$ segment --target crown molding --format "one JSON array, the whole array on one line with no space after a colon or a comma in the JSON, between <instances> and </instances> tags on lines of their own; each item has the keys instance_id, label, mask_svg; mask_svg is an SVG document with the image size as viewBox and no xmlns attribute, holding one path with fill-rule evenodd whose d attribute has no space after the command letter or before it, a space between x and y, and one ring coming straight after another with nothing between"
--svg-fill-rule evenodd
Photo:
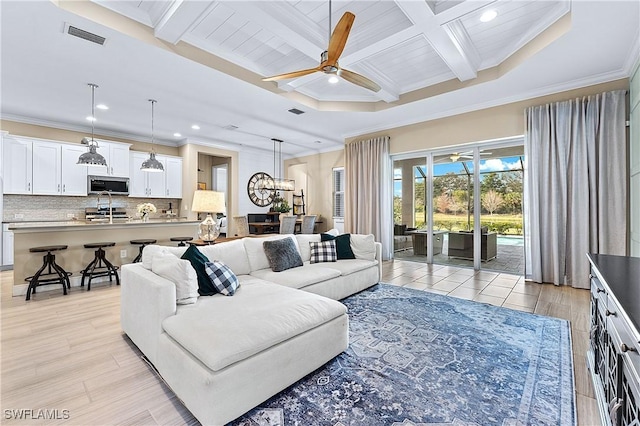
<instances>
[{"instance_id":1,"label":"crown molding","mask_svg":"<svg viewBox=\"0 0 640 426\"><path fill-rule=\"evenodd\" d=\"M426 115L417 120L398 121L396 125L391 128L397 128L438 119L508 104L567 91L604 83L629 77L629 74L623 69L591 76L581 79L538 88L520 93L516 95L509 96L485 102L467 105L446 110L439 111L430 115ZM389 126L372 126L374 127L360 129L359 131L352 132L341 135L345 139L350 138L391 129Z\"/></svg>"},{"instance_id":2,"label":"crown molding","mask_svg":"<svg viewBox=\"0 0 640 426\"><path fill-rule=\"evenodd\" d=\"M625 62L623 66L623 69L626 73L628 77L631 77L636 68L640 65L640 28L639 28L634 38L635 42L631 46Z\"/></svg>"},{"instance_id":3,"label":"crown molding","mask_svg":"<svg viewBox=\"0 0 640 426\"><path fill-rule=\"evenodd\" d=\"M55 129L79 132L90 134L92 128L65 123L64 123L43 119L3 113L0 119L27 124L53 128ZM98 136L121 138L137 142L150 143L149 138L121 132L104 129L99 129ZM154 139L154 144L175 147L179 145L175 142L169 141L162 139Z\"/></svg>"}]
</instances>

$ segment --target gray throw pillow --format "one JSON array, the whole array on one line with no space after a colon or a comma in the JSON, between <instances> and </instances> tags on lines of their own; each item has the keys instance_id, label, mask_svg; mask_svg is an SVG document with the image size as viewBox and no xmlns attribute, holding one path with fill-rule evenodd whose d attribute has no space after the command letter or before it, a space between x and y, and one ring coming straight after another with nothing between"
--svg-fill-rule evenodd
<instances>
[{"instance_id":1,"label":"gray throw pillow","mask_svg":"<svg viewBox=\"0 0 640 426\"><path fill-rule=\"evenodd\" d=\"M279 272L293 268L303 266L303 262L292 238L288 237L282 239L263 242L263 248L271 269L275 272Z\"/></svg>"}]
</instances>

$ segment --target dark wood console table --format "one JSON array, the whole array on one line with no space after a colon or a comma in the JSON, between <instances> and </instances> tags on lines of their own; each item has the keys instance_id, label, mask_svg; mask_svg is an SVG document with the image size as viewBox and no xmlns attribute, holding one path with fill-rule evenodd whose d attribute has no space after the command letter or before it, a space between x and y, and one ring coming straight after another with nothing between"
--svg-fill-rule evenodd
<instances>
[{"instance_id":1,"label":"dark wood console table","mask_svg":"<svg viewBox=\"0 0 640 426\"><path fill-rule=\"evenodd\" d=\"M591 265L591 321L590 344L587 354L587 364L590 371L601 419L604 425L621 426L640 424L640 258L595 254L588 254Z\"/></svg>"}]
</instances>

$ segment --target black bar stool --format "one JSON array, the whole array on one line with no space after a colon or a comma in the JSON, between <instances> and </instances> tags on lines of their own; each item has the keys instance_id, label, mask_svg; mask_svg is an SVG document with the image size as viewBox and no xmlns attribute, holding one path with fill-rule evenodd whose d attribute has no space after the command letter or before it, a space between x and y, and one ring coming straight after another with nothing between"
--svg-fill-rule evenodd
<instances>
[{"instance_id":1,"label":"black bar stool","mask_svg":"<svg viewBox=\"0 0 640 426\"><path fill-rule=\"evenodd\" d=\"M29 248L29 251L33 253L41 253L46 252L47 254L43 256L43 264L39 270L32 276L25 279L29 284L26 296L26 301L30 300L31 293L36 294L36 286L47 284L62 284L63 290L63 294L67 296L67 288L70 288L70 284L69 277L72 273L67 272L55 262L55 256L51 252L65 250L69 247L66 245L53 245ZM46 268L47 272L43 273Z\"/></svg>"},{"instance_id":2,"label":"black bar stool","mask_svg":"<svg viewBox=\"0 0 640 426\"><path fill-rule=\"evenodd\" d=\"M137 239L133 240L130 240L130 244L135 245L140 245L139 249L139 253L134 259L132 263L137 263L141 261L144 247L151 244L154 244L158 241L155 239Z\"/></svg>"},{"instance_id":3,"label":"black bar stool","mask_svg":"<svg viewBox=\"0 0 640 426\"><path fill-rule=\"evenodd\" d=\"M170 237L170 241L179 242L178 246L186 246L185 242L193 240L193 237Z\"/></svg>"},{"instance_id":4,"label":"black bar stool","mask_svg":"<svg viewBox=\"0 0 640 426\"><path fill-rule=\"evenodd\" d=\"M98 243L92 243L84 244L84 248L97 248L94 259L89 263L85 269L81 271L82 275L81 286L84 286L85 278L89 278L87 287L87 291L90 291L91 287L91 280L96 277L101 277L108 276L110 283L115 276L116 284L120 285L119 277L117 271L119 267L115 266L106 259L104 249L102 248L115 246L116 242L102 242Z\"/></svg>"}]
</instances>

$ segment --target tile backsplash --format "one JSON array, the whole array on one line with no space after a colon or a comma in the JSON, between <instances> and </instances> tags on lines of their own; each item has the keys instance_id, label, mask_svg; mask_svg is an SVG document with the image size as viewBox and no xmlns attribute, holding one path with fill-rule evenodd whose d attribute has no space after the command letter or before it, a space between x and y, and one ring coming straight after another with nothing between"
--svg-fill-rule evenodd
<instances>
[{"instance_id":1,"label":"tile backsplash","mask_svg":"<svg viewBox=\"0 0 640 426\"><path fill-rule=\"evenodd\" d=\"M34 221L65 221L70 219L68 215L73 214L77 219L84 220L86 207L97 207L97 196L91 195L84 197L17 195L3 195L3 222ZM165 217L162 210L169 210L170 202L173 212L179 213L180 199L159 199L131 198L124 196L112 196L112 207L125 208L128 216L136 217L138 204L145 202L152 202L158 211L150 217ZM103 196L100 203L105 206L109 198Z\"/></svg>"}]
</instances>

